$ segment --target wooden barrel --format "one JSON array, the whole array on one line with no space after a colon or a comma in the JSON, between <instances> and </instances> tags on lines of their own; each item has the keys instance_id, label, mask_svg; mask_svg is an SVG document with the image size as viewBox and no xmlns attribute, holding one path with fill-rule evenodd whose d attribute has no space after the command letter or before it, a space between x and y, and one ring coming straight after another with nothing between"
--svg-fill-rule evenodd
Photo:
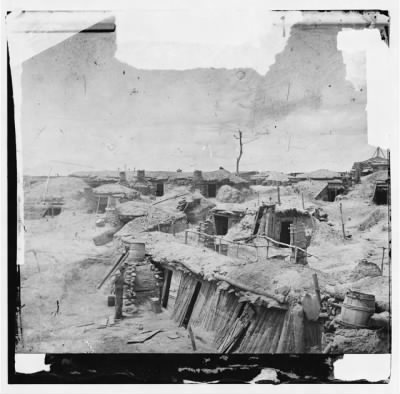
<instances>
[{"instance_id":1,"label":"wooden barrel","mask_svg":"<svg viewBox=\"0 0 400 394\"><path fill-rule=\"evenodd\" d=\"M361 328L363 327L367 327L369 319L375 311L375 297L376 296L353 291L349 291L346 295L341 311L340 320L345 324L352 326Z\"/></svg>"},{"instance_id":2,"label":"wooden barrel","mask_svg":"<svg viewBox=\"0 0 400 394\"><path fill-rule=\"evenodd\" d=\"M107 304L110 308L111 307L115 306L115 297L114 295L110 295L111 296L108 296L107 300Z\"/></svg>"},{"instance_id":3,"label":"wooden barrel","mask_svg":"<svg viewBox=\"0 0 400 394\"><path fill-rule=\"evenodd\" d=\"M228 254L228 244L217 244L216 247L217 252L223 255L227 256Z\"/></svg>"},{"instance_id":4,"label":"wooden barrel","mask_svg":"<svg viewBox=\"0 0 400 394\"><path fill-rule=\"evenodd\" d=\"M145 257L145 243L141 242L129 242L128 247L129 245L129 259L131 259L135 261L143 261Z\"/></svg>"}]
</instances>

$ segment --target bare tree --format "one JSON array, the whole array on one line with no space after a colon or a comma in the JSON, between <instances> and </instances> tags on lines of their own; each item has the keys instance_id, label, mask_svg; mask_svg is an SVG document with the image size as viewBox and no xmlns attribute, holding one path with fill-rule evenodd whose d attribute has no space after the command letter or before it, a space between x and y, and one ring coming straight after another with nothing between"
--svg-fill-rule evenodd
<instances>
[{"instance_id":1,"label":"bare tree","mask_svg":"<svg viewBox=\"0 0 400 394\"><path fill-rule=\"evenodd\" d=\"M261 136L264 135L268 135L269 131L267 130L263 132L257 132L252 139L246 141L245 142L243 138L243 134L242 130L238 129L237 134L234 134L234 138L238 140L239 144L239 154L236 160L236 175L240 176L239 175L239 171L240 161L242 157L243 153L243 145L247 144L256 140Z\"/></svg>"},{"instance_id":2,"label":"bare tree","mask_svg":"<svg viewBox=\"0 0 400 394\"><path fill-rule=\"evenodd\" d=\"M239 142L239 155L236 160L236 175L239 175L239 166L240 162L243 152L243 143L242 136L242 132L239 128L238 133L238 135L234 135L234 139L235 137Z\"/></svg>"}]
</instances>

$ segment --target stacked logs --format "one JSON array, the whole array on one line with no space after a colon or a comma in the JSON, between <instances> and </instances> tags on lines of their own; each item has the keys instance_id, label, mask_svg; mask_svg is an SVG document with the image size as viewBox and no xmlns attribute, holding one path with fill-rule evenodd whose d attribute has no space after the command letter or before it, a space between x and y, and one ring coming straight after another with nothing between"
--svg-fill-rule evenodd
<instances>
[{"instance_id":1,"label":"stacked logs","mask_svg":"<svg viewBox=\"0 0 400 394\"><path fill-rule=\"evenodd\" d=\"M321 297L321 307L320 318L325 319L324 328L326 332L330 332L336 329L334 320L336 316L340 315L341 311L341 306L336 298L327 296L329 295L325 295Z\"/></svg>"},{"instance_id":2,"label":"stacked logs","mask_svg":"<svg viewBox=\"0 0 400 394\"><path fill-rule=\"evenodd\" d=\"M156 280L157 284L157 286L162 287L164 279L164 271L160 268L159 268L152 264L152 266L151 268L154 272L154 276Z\"/></svg>"},{"instance_id":3,"label":"stacked logs","mask_svg":"<svg viewBox=\"0 0 400 394\"><path fill-rule=\"evenodd\" d=\"M181 211L185 211L189 204L186 200L186 199L184 196L183 198L179 200L177 206L177 210Z\"/></svg>"},{"instance_id":4,"label":"stacked logs","mask_svg":"<svg viewBox=\"0 0 400 394\"><path fill-rule=\"evenodd\" d=\"M133 304L136 298L135 288L136 272L136 264L131 261L126 263L125 280L125 295L126 305L130 305Z\"/></svg>"},{"instance_id":5,"label":"stacked logs","mask_svg":"<svg viewBox=\"0 0 400 394\"><path fill-rule=\"evenodd\" d=\"M215 249L214 235L214 233L215 235L213 222L209 219L205 221L200 223L197 229L201 233L202 233L206 234L211 236L200 235L199 237L199 241L204 244L204 246L211 249Z\"/></svg>"},{"instance_id":6,"label":"stacked logs","mask_svg":"<svg viewBox=\"0 0 400 394\"><path fill-rule=\"evenodd\" d=\"M160 289L160 297L161 295L161 290L163 286L164 282L164 271L161 266L158 266L154 264L151 264L151 270L153 271L156 282L157 287Z\"/></svg>"}]
</instances>

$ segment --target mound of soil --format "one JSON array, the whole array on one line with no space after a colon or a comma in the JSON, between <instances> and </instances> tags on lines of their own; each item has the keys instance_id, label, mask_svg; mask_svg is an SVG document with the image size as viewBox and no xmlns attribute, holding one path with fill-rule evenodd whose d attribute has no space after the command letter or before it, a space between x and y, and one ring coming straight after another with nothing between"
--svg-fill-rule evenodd
<instances>
[{"instance_id":1,"label":"mound of soil","mask_svg":"<svg viewBox=\"0 0 400 394\"><path fill-rule=\"evenodd\" d=\"M216 199L220 202L233 203L239 203L244 202L245 198L244 194L240 191L228 185L224 185L219 188Z\"/></svg>"},{"instance_id":2,"label":"mound of soil","mask_svg":"<svg viewBox=\"0 0 400 394\"><path fill-rule=\"evenodd\" d=\"M25 187L24 192L24 197L26 202L39 202L43 197L45 193L47 197L61 197L65 200L76 199L80 199L85 188L89 187L87 183L81 179L72 177L57 177L55 178L50 178L47 187L47 192L46 187L47 180L40 181L34 184L30 187Z\"/></svg>"},{"instance_id":3,"label":"mound of soil","mask_svg":"<svg viewBox=\"0 0 400 394\"><path fill-rule=\"evenodd\" d=\"M386 210L382 210L381 208L377 208L371 212L366 218L359 223L359 229L360 231L364 231L374 226L386 218L387 215Z\"/></svg>"},{"instance_id":4,"label":"mound of soil","mask_svg":"<svg viewBox=\"0 0 400 394\"><path fill-rule=\"evenodd\" d=\"M349 278L350 280L354 280L355 281L361 279L365 277L374 277L381 276L382 274L381 269L375 264L366 260L361 260L353 270Z\"/></svg>"},{"instance_id":5,"label":"mound of soil","mask_svg":"<svg viewBox=\"0 0 400 394\"><path fill-rule=\"evenodd\" d=\"M364 329L349 329L340 329L336 330L332 345L335 353L364 353L369 354L386 353L390 353L390 339L385 333L381 333L374 330Z\"/></svg>"}]
</instances>

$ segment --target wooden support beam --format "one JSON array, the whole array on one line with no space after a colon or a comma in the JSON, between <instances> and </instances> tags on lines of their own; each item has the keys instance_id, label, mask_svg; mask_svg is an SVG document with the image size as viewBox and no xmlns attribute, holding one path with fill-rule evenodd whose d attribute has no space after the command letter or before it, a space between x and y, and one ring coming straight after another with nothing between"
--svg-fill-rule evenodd
<instances>
[{"instance_id":1,"label":"wooden support beam","mask_svg":"<svg viewBox=\"0 0 400 394\"><path fill-rule=\"evenodd\" d=\"M247 291L264 296L268 298L270 298L282 304L286 302L286 297L280 294L274 294L270 293L247 286L241 283L222 275L215 273L214 275L215 279L227 282L233 286L245 291Z\"/></svg>"},{"instance_id":2,"label":"wooden support beam","mask_svg":"<svg viewBox=\"0 0 400 394\"><path fill-rule=\"evenodd\" d=\"M315 273L311 276L313 277L314 287L315 293L319 303L319 304L321 308L321 301L320 290L318 280L317 274Z\"/></svg>"}]
</instances>

